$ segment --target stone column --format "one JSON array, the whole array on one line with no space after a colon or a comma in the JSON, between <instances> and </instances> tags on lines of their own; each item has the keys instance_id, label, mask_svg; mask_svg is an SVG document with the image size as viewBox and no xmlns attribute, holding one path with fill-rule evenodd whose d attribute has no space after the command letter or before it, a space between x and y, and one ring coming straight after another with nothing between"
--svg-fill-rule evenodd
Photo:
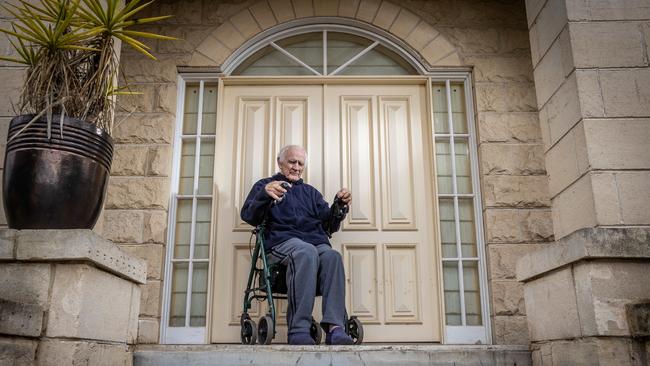
<instances>
[{"instance_id":1,"label":"stone column","mask_svg":"<svg viewBox=\"0 0 650 366\"><path fill-rule=\"evenodd\" d=\"M518 264L517 278L523 283L535 365L560 364L640 364L648 357L643 349L645 342L631 325L650 297L647 278L650 267L650 175L650 69L647 43L650 39L650 7L647 2L630 0L610 1L526 0L536 92L545 151L556 243L522 258Z\"/></svg>"},{"instance_id":2,"label":"stone column","mask_svg":"<svg viewBox=\"0 0 650 366\"><path fill-rule=\"evenodd\" d=\"M0 230L0 365L108 365L132 366L132 348L137 336L140 301L140 286L146 282L146 266L144 261L122 252L117 246L88 230Z\"/></svg>"}]
</instances>

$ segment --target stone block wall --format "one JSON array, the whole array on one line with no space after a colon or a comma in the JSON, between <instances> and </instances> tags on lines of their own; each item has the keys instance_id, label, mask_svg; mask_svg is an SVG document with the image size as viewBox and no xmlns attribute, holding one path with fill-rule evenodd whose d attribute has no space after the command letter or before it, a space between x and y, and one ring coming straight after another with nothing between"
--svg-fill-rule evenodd
<instances>
[{"instance_id":1,"label":"stone block wall","mask_svg":"<svg viewBox=\"0 0 650 366\"><path fill-rule=\"evenodd\" d=\"M138 330L138 310L140 306L140 284L144 283L146 275L146 263L121 251L113 244L88 230L25 230L21 231L2 229L0 233L0 365L20 365L51 366L80 364L113 366L117 365L128 366L132 365L131 345L135 344Z\"/></svg>"},{"instance_id":2,"label":"stone block wall","mask_svg":"<svg viewBox=\"0 0 650 366\"><path fill-rule=\"evenodd\" d=\"M523 283L530 331L533 365L581 364L598 365L646 365L647 361L650 299L650 283L644 280L650 267L650 230L646 228L586 228L574 232L542 250L522 256L517 266L517 276Z\"/></svg>"},{"instance_id":3,"label":"stone block wall","mask_svg":"<svg viewBox=\"0 0 650 366\"><path fill-rule=\"evenodd\" d=\"M557 239L585 227L646 225L650 223L650 211L646 210L650 202L650 150L647 145L650 134L650 69L648 48L650 7L642 2L628 0L595 3L558 0L526 0L537 95L547 168L549 176L549 191L553 204L553 225Z\"/></svg>"},{"instance_id":4,"label":"stone block wall","mask_svg":"<svg viewBox=\"0 0 650 366\"><path fill-rule=\"evenodd\" d=\"M16 114L15 112L19 102L19 96L23 83L25 67L5 61L0 60L0 78L3 82L2 98L0 98L0 178L2 177L7 137L8 127L11 120ZM0 39L0 51L3 56L16 57L16 53L11 46L7 37L3 36ZM0 8L0 27L5 28L9 26L12 16L4 9ZM6 218L3 208L0 212L0 227L6 226ZM1 195L0 194L0 208L3 204Z\"/></svg>"},{"instance_id":5,"label":"stone block wall","mask_svg":"<svg viewBox=\"0 0 650 366\"><path fill-rule=\"evenodd\" d=\"M626 306L638 302L647 307L648 290L643 279L650 268L647 226L650 222L650 194L650 150L646 144L650 135L650 80L649 55L647 46L650 8L647 3L628 0L601 2L581 2L562 0L530 0L526 2L537 96L552 206L554 233L559 242L538 252L526 255L518 263L518 276L523 282L532 344L534 365L569 364L634 365L647 363L646 340L636 337L630 330Z\"/></svg>"}]
</instances>

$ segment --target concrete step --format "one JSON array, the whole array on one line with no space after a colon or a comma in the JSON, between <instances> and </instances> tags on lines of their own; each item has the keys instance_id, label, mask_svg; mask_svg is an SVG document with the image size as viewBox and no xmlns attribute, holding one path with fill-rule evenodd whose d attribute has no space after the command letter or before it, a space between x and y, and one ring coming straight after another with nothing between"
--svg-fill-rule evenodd
<instances>
[{"instance_id":1,"label":"concrete step","mask_svg":"<svg viewBox=\"0 0 650 366\"><path fill-rule=\"evenodd\" d=\"M472 365L495 366L532 366L531 355L528 346L450 345L394 345L328 346L298 346L280 345L258 346L228 345L138 345L134 353L134 366L169 366L180 365L184 366L243 365L256 365L273 366L277 365L316 366L344 365L348 366L364 366L368 365L389 366L403 365L424 366L453 365L457 366Z\"/></svg>"}]
</instances>

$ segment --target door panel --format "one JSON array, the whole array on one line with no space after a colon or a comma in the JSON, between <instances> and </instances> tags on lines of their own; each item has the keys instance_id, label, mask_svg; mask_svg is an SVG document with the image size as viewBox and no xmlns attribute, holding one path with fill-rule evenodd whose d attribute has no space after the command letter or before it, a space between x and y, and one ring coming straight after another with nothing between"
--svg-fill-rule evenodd
<instances>
[{"instance_id":1,"label":"door panel","mask_svg":"<svg viewBox=\"0 0 650 366\"><path fill-rule=\"evenodd\" d=\"M347 188L356 193L349 212L349 220L346 229L351 230L377 230L375 206L377 191L375 181L374 141L376 132L372 123L372 98L368 96L354 97L341 96L340 100L341 118L341 138L344 148L340 150L342 155L340 161L342 173L342 181Z\"/></svg>"},{"instance_id":2,"label":"door panel","mask_svg":"<svg viewBox=\"0 0 650 366\"><path fill-rule=\"evenodd\" d=\"M410 101L408 97L378 97L379 121L382 131L380 144L381 148L383 189L382 204L383 219L382 226L383 230L412 230L417 228L414 221L415 215L413 211L413 181L411 153L413 149L410 130L413 123L410 111Z\"/></svg>"},{"instance_id":3,"label":"door panel","mask_svg":"<svg viewBox=\"0 0 650 366\"><path fill-rule=\"evenodd\" d=\"M240 207L245 200L252 183L256 181L261 176L268 176L271 171L272 157L270 143L270 113L272 101L270 97L243 97L239 99L237 112L236 141L240 142L235 148L238 152L236 160L238 173L234 175L237 194L234 207ZM240 219L238 212L234 212L235 230L249 230L249 226Z\"/></svg>"},{"instance_id":4,"label":"door panel","mask_svg":"<svg viewBox=\"0 0 650 366\"><path fill-rule=\"evenodd\" d=\"M430 161L425 149L426 123L424 86L397 86L304 85L300 86L233 86L224 88L224 108L218 136L217 166L223 167L222 174L216 178L219 190L217 232L211 342L239 342L239 316L242 310L242 299L250 264L248 241L251 228L239 219L239 211L252 183L277 171L275 157L280 147L291 143L306 147L309 157L304 179L321 191L328 203L343 185L353 192L351 211L342 226L342 231L334 235L332 245L343 254L346 277L346 304L348 312L364 321L365 342L440 342L438 259L434 255L434 219L432 207L433 193L430 181ZM279 334L274 343L286 342L286 303L280 302ZM255 318L267 311L265 305L253 308ZM320 319L320 300L314 310L315 319Z\"/></svg>"}]
</instances>

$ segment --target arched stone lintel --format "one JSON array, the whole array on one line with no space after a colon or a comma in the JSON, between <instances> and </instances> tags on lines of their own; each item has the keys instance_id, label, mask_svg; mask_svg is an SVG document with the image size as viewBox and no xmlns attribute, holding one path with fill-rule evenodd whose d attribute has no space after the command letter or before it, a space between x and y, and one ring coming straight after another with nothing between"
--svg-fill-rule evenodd
<instances>
[{"instance_id":1,"label":"arched stone lintel","mask_svg":"<svg viewBox=\"0 0 650 366\"><path fill-rule=\"evenodd\" d=\"M422 67L415 67L420 70L443 66L463 66L459 55L458 48L419 16L388 1L376 0L343 0L339 1L323 0L270 0L262 0L239 12L226 21L209 34L195 50L187 66L194 67L214 67L223 70L232 70L240 60L239 55L245 54L248 49L267 37L283 32L295 27L313 24L331 24L346 25L378 34L396 45Z\"/></svg>"}]
</instances>

